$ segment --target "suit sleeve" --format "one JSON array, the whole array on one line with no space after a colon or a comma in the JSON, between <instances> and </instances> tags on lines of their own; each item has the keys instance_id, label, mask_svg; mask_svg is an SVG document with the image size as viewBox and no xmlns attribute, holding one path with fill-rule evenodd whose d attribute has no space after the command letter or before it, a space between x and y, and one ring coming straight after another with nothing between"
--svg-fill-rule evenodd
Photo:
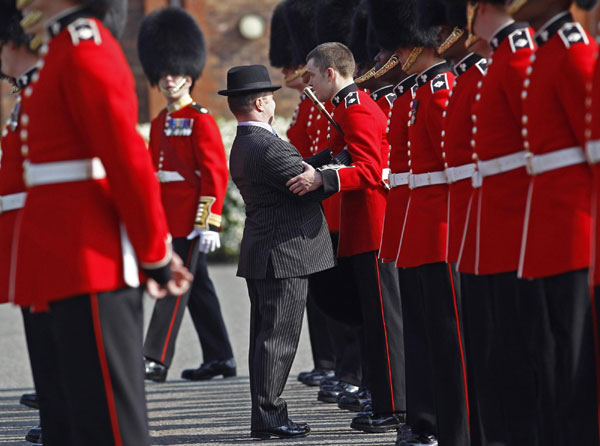
<instances>
[{"instance_id":1,"label":"suit sleeve","mask_svg":"<svg viewBox=\"0 0 600 446\"><path fill-rule=\"evenodd\" d=\"M588 37L590 41L589 45L582 43L577 43L573 45L565 55L560 65L561 69L557 71L555 90L558 93L560 101L565 111L572 130L580 145L584 147L586 142L585 135L586 122L585 117L586 113L585 100L588 94L587 85L592 82L596 62L595 54L597 49L594 40Z\"/></svg>"},{"instance_id":2,"label":"suit sleeve","mask_svg":"<svg viewBox=\"0 0 600 446\"><path fill-rule=\"evenodd\" d=\"M356 105L348 107L342 126L344 133L344 140L347 146L347 150L352 162L349 166L338 164L320 169L324 179L325 190L333 192L366 189L380 186L381 176L381 149L380 145L381 131L374 118L367 108Z\"/></svg>"},{"instance_id":3,"label":"suit sleeve","mask_svg":"<svg viewBox=\"0 0 600 446\"><path fill-rule=\"evenodd\" d=\"M333 193L325 193L322 187L303 196L299 196L290 191L286 184L291 179L303 172L302 160L301 156L293 146L281 140L276 140L268 144L262 159L262 171L268 184L282 192L300 200L307 201L321 201L329 197Z\"/></svg>"},{"instance_id":4,"label":"suit sleeve","mask_svg":"<svg viewBox=\"0 0 600 446\"><path fill-rule=\"evenodd\" d=\"M103 35L103 44L97 45L92 41L83 41L71 51L66 61L65 72L70 74L62 78L65 102L76 124L76 128L88 142L90 157L99 157L104 166L111 192L118 214L126 229L142 269L150 276L162 283L168 281L170 273L171 243L165 216L160 199L159 185L155 176L150 155L136 129L137 113L137 103L132 75L123 56L116 43Z\"/></svg>"},{"instance_id":5,"label":"suit sleeve","mask_svg":"<svg viewBox=\"0 0 600 446\"><path fill-rule=\"evenodd\" d=\"M198 115L195 121L192 139L194 144L196 161L201 173L200 177L201 185L200 198L194 226L199 229L209 229L217 231L221 227L222 211L226 193L228 178L228 171L225 150L220 132L216 122L210 114L204 113Z\"/></svg>"}]
</instances>

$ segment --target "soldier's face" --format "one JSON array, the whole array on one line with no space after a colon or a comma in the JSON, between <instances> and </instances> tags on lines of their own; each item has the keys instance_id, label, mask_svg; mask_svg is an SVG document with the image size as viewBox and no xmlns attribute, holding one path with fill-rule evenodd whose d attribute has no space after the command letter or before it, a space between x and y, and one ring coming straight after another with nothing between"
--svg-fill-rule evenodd
<instances>
[{"instance_id":1,"label":"soldier's face","mask_svg":"<svg viewBox=\"0 0 600 446\"><path fill-rule=\"evenodd\" d=\"M323 70L314 63L314 59L310 59L307 64L307 68L308 84L313 88L318 99L323 102L331 100L333 96L332 89L333 76L332 69Z\"/></svg>"},{"instance_id":2,"label":"soldier's face","mask_svg":"<svg viewBox=\"0 0 600 446\"><path fill-rule=\"evenodd\" d=\"M161 77L158 84L159 89L168 101L175 101L188 94L191 86L191 79L189 76L177 75L170 75L170 74Z\"/></svg>"}]
</instances>

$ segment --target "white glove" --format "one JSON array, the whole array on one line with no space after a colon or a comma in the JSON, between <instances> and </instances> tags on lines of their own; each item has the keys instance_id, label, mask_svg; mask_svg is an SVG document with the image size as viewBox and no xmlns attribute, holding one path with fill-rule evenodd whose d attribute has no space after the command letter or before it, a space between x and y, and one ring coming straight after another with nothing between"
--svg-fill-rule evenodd
<instances>
[{"instance_id":1,"label":"white glove","mask_svg":"<svg viewBox=\"0 0 600 446\"><path fill-rule=\"evenodd\" d=\"M209 253L213 252L221 247L220 241L220 237L219 233L215 231L198 229L194 229L187 237L188 240L190 240L198 236L199 236L199 240L198 247L199 251L203 253Z\"/></svg>"}]
</instances>

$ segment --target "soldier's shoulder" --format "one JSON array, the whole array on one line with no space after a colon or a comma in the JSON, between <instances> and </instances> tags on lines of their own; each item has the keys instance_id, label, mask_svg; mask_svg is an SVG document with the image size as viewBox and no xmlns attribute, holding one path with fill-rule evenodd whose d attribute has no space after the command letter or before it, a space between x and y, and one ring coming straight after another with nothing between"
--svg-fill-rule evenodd
<instances>
[{"instance_id":1,"label":"soldier's shoulder","mask_svg":"<svg viewBox=\"0 0 600 446\"><path fill-rule=\"evenodd\" d=\"M524 50L534 50L535 46L529 28L521 28L512 32L508 37L509 42L511 50L514 53Z\"/></svg>"},{"instance_id":2,"label":"soldier's shoulder","mask_svg":"<svg viewBox=\"0 0 600 446\"><path fill-rule=\"evenodd\" d=\"M579 23L575 22L566 23L559 29L558 34L560 36L561 40L567 49L576 44L590 45L590 41L587 34L583 28Z\"/></svg>"},{"instance_id":3,"label":"soldier's shoulder","mask_svg":"<svg viewBox=\"0 0 600 446\"><path fill-rule=\"evenodd\" d=\"M78 46L82 44L94 44L98 46L102 45L103 40L107 36L103 36L98 22L96 19L83 17L76 20L69 24L67 28L71 43L74 46Z\"/></svg>"},{"instance_id":4,"label":"soldier's shoulder","mask_svg":"<svg viewBox=\"0 0 600 446\"><path fill-rule=\"evenodd\" d=\"M191 106L191 108L201 114L210 114L209 110L201 105L196 103L192 103Z\"/></svg>"}]
</instances>

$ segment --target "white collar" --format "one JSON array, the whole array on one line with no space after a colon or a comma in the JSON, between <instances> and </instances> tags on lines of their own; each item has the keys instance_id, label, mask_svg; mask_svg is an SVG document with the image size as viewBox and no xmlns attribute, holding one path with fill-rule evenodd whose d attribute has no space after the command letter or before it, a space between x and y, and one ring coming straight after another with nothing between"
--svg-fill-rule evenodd
<instances>
[{"instance_id":1,"label":"white collar","mask_svg":"<svg viewBox=\"0 0 600 446\"><path fill-rule=\"evenodd\" d=\"M238 126L254 126L263 128L275 135L278 135L275 131L272 126L267 123L258 121L244 121L242 122L238 122Z\"/></svg>"}]
</instances>

